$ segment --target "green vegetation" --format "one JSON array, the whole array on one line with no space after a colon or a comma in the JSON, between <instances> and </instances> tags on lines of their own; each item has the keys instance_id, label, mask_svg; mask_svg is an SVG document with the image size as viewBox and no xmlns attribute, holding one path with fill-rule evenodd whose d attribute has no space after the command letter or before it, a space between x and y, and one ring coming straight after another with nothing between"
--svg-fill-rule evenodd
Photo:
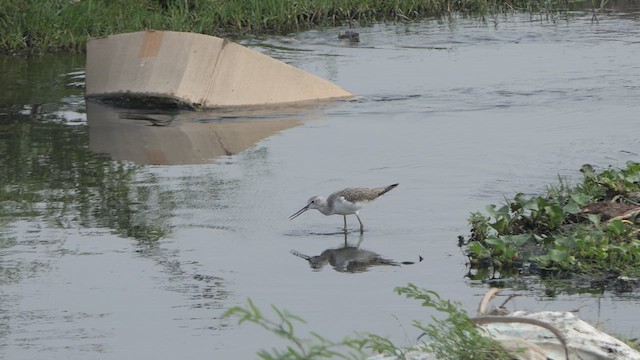
<instances>
[{"instance_id":1,"label":"green vegetation","mask_svg":"<svg viewBox=\"0 0 640 360\"><path fill-rule=\"evenodd\" d=\"M262 350L257 355L262 359L321 359L326 358L359 359L364 358L364 350L368 342L366 339L346 338L338 342L332 341L314 332L311 333L312 339L302 339L295 334L294 322L305 323L303 319L286 311L272 305L272 309L277 314L278 320L272 320L265 317L260 309L249 299L246 307L236 307L230 308L223 317L239 317L239 325L247 321L258 325L278 336L287 340L291 345L287 346L285 350L274 349L270 351Z\"/></svg>"},{"instance_id":2,"label":"green vegetation","mask_svg":"<svg viewBox=\"0 0 640 360\"><path fill-rule=\"evenodd\" d=\"M261 359L322 359L326 358L349 359L365 359L370 352L379 353L390 356L395 356L399 359L405 359L408 351L416 350L431 353L439 359L464 360L470 359L479 360L491 360L512 359L511 355L495 341L481 334L475 326L467 313L461 309L460 304L443 299L435 292L419 288L410 283L405 287L395 288L396 293L405 297L422 301L422 306L434 309L444 315L444 319L432 317L432 323L426 326L416 320L413 325L431 340L412 349L400 349L384 337L371 334L360 335L356 337L348 337L336 343L312 331L310 339L299 338L295 333L294 322L305 323L302 319L284 310L271 306L277 316L277 320L272 320L265 317L261 310L249 299L246 307L232 307L223 316L239 318L239 323L250 322L258 325L286 340L290 345L283 350L274 349L270 351L261 350L258 354Z\"/></svg>"},{"instance_id":3,"label":"green vegetation","mask_svg":"<svg viewBox=\"0 0 640 360\"><path fill-rule=\"evenodd\" d=\"M513 357L497 342L485 336L476 328L467 312L461 308L460 303L443 299L435 292L421 289L412 284L405 287L397 287L395 292L408 298L422 301L422 306L434 309L446 315L443 320L432 316L430 325L425 325L415 320L413 325L429 337L431 341L425 345L426 350L434 354L438 359L453 360L460 359L489 360L512 359Z\"/></svg>"},{"instance_id":4,"label":"green vegetation","mask_svg":"<svg viewBox=\"0 0 640 360\"><path fill-rule=\"evenodd\" d=\"M490 12L519 11L534 12L540 11L551 12L566 10L573 6L582 6L582 2L574 3L567 0L398 0L390 1L368 0L25 0L0 0L0 50L8 53L23 52L39 53L60 50L82 51L88 38L149 29L183 31L226 36L235 36L244 34L285 33L321 26L334 26L357 23L364 26L375 21L407 21L432 17L441 17L453 13L476 14L480 15Z\"/></svg>"},{"instance_id":5,"label":"green vegetation","mask_svg":"<svg viewBox=\"0 0 640 360\"><path fill-rule=\"evenodd\" d=\"M494 205L487 206L488 217L478 213L472 214L469 220L471 227L470 240L465 245L472 269L476 270L476 278L488 278L494 270L504 277L523 272L527 266L532 273L564 275L579 273L585 275L640 276L640 168L640 163L629 162L624 169L612 168L596 173L589 164L582 167L583 181L575 186L569 186L561 180L559 185L549 188L546 195L529 197L519 194L499 208Z\"/></svg>"}]
</instances>

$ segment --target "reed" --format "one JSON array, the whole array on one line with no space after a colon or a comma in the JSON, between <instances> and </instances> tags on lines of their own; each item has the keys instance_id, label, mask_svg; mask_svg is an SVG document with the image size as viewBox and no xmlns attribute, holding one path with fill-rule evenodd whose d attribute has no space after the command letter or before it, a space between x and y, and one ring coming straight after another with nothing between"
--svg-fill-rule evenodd
<instances>
[{"instance_id":1,"label":"reed","mask_svg":"<svg viewBox=\"0 0 640 360\"><path fill-rule=\"evenodd\" d=\"M184 31L226 36L241 36L245 34L286 33L312 28L351 24L366 25L380 21L410 21L428 18L438 18L454 13L474 14L481 15L491 11L541 11L552 9L556 11L568 8L570 4L567 0L340 0L16 0L0 0L0 51L8 53L39 53L64 50L83 51L87 38L148 29Z\"/></svg>"}]
</instances>

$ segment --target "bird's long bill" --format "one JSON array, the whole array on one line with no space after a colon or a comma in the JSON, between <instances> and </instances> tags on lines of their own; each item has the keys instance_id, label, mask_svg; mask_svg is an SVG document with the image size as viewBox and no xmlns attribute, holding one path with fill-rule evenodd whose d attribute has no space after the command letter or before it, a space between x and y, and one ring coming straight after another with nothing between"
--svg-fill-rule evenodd
<instances>
[{"instance_id":1,"label":"bird's long bill","mask_svg":"<svg viewBox=\"0 0 640 360\"><path fill-rule=\"evenodd\" d=\"M309 209L309 205L307 205L289 217L289 220L292 220Z\"/></svg>"},{"instance_id":2,"label":"bird's long bill","mask_svg":"<svg viewBox=\"0 0 640 360\"><path fill-rule=\"evenodd\" d=\"M297 251L292 249L291 251L290 249L290 253L294 255L304 259L306 260L310 260L311 257L303 254Z\"/></svg>"}]
</instances>

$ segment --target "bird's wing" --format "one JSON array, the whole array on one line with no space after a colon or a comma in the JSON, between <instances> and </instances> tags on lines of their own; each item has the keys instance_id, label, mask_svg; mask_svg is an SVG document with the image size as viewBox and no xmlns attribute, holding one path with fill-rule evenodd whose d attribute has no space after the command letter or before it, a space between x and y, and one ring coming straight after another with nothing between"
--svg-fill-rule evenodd
<instances>
[{"instance_id":1,"label":"bird's wing","mask_svg":"<svg viewBox=\"0 0 640 360\"><path fill-rule=\"evenodd\" d=\"M342 197L346 200L353 203L358 202L370 202L378 197L378 193L372 189L364 188L347 188L335 194Z\"/></svg>"}]
</instances>

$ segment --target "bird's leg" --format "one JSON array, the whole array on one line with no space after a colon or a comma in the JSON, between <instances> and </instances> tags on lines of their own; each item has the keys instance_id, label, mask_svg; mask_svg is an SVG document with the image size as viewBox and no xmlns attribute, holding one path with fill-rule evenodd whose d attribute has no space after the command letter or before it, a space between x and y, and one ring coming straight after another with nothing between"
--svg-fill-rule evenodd
<instances>
[{"instance_id":1,"label":"bird's leg","mask_svg":"<svg viewBox=\"0 0 640 360\"><path fill-rule=\"evenodd\" d=\"M344 232L347 233L347 224L346 215L343 215L344 221Z\"/></svg>"},{"instance_id":2,"label":"bird's leg","mask_svg":"<svg viewBox=\"0 0 640 360\"><path fill-rule=\"evenodd\" d=\"M355 214L360 224L360 232L363 233L364 231L364 225L359 216L356 212Z\"/></svg>"},{"instance_id":3,"label":"bird's leg","mask_svg":"<svg viewBox=\"0 0 640 360\"><path fill-rule=\"evenodd\" d=\"M363 235L364 235L362 231L360 234L359 240L356 246L356 248L358 248L364 239Z\"/></svg>"}]
</instances>

